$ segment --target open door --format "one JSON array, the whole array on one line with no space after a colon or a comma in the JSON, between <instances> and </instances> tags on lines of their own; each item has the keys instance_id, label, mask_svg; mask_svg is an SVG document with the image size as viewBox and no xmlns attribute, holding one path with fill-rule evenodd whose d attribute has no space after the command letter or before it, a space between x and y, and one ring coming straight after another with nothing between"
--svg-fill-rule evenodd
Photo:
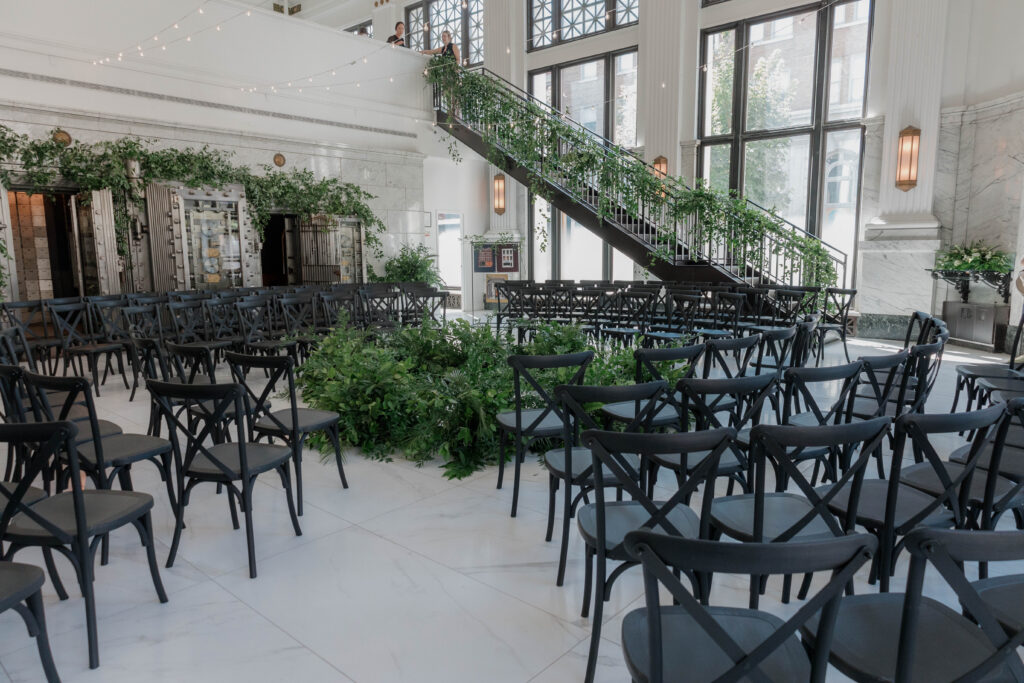
<instances>
[{"instance_id":1,"label":"open door","mask_svg":"<svg viewBox=\"0 0 1024 683\"><path fill-rule=\"evenodd\" d=\"M0 258L0 262L6 275L6 281L0 293L4 301L13 301L19 299L19 294L14 245L13 240L13 228L10 209L9 194L5 187L0 183L0 238L3 242L7 256Z\"/></svg>"},{"instance_id":2,"label":"open door","mask_svg":"<svg viewBox=\"0 0 1024 683\"><path fill-rule=\"evenodd\" d=\"M311 219L299 221L301 284L361 283L365 281L362 232L359 222L332 215L315 215Z\"/></svg>"},{"instance_id":3,"label":"open door","mask_svg":"<svg viewBox=\"0 0 1024 683\"><path fill-rule=\"evenodd\" d=\"M80 269L85 295L98 295L118 294L124 291L121 275L122 269L121 264L122 260L119 255L111 190L92 191L89 195L80 194L75 199L77 224L76 247L81 260L78 265Z\"/></svg>"}]
</instances>

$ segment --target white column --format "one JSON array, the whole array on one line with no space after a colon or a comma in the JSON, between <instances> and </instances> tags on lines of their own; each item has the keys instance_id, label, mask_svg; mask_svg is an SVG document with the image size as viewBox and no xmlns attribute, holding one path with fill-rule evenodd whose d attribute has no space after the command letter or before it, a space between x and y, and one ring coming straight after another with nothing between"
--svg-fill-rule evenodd
<instances>
[{"instance_id":1,"label":"white column","mask_svg":"<svg viewBox=\"0 0 1024 683\"><path fill-rule=\"evenodd\" d=\"M485 56L484 65L495 74L521 88L526 89L525 59L526 35L526 0L484 0L484 48Z\"/></svg>"},{"instance_id":2,"label":"white column","mask_svg":"<svg viewBox=\"0 0 1024 683\"><path fill-rule=\"evenodd\" d=\"M865 220L859 245L858 306L862 314L878 315L878 326L897 325L899 318L915 310L932 311L934 282L926 269L933 266L935 253L942 245L941 227L933 212L934 192L939 135L940 111L948 0L900 0L877 5L875 40L884 40L872 56L873 66L878 66L878 57L884 57L885 76L873 85L869 104L884 110L884 126L881 132L880 168L873 177L865 173L864 196L878 197L876 202L864 202L863 215ZM898 135L907 125L921 128L917 187L905 192L895 186ZM876 329L869 319L864 319L870 332ZM877 182L877 189L868 185ZM872 77L880 74L873 69Z\"/></svg>"},{"instance_id":3,"label":"white column","mask_svg":"<svg viewBox=\"0 0 1024 683\"><path fill-rule=\"evenodd\" d=\"M638 70L638 145L644 148L644 160L649 163L659 156L665 156L668 161L668 172L673 175L685 174L680 154L680 142L694 138L693 113L682 102L693 103L696 80L698 31L696 16L698 3L675 0L640 0Z\"/></svg>"}]
</instances>

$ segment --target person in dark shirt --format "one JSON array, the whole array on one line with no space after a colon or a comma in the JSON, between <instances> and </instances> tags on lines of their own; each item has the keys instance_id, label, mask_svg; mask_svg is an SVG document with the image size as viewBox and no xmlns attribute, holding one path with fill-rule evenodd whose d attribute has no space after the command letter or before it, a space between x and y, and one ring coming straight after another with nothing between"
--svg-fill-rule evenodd
<instances>
[{"instance_id":1,"label":"person in dark shirt","mask_svg":"<svg viewBox=\"0 0 1024 683\"><path fill-rule=\"evenodd\" d=\"M364 27L360 27L358 30L357 35L360 36L369 36L368 28Z\"/></svg>"},{"instance_id":2,"label":"person in dark shirt","mask_svg":"<svg viewBox=\"0 0 1024 683\"><path fill-rule=\"evenodd\" d=\"M460 53L458 47L453 43L451 34L448 30L444 30L441 36L442 42L442 46L431 50L421 50L421 54L432 55L440 55L454 58L455 62L460 64Z\"/></svg>"},{"instance_id":3,"label":"person in dark shirt","mask_svg":"<svg viewBox=\"0 0 1024 683\"><path fill-rule=\"evenodd\" d=\"M402 47L406 46L404 35L405 31L405 23L400 21L395 24L395 33L387 39L387 43Z\"/></svg>"}]
</instances>

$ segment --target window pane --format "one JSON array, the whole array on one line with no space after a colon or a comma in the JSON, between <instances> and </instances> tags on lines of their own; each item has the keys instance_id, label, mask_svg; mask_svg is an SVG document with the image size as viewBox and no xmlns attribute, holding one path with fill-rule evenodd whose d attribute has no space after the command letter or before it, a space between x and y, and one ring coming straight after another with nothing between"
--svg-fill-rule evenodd
<instances>
[{"instance_id":1,"label":"window pane","mask_svg":"<svg viewBox=\"0 0 1024 683\"><path fill-rule=\"evenodd\" d=\"M810 124L813 98L816 12L812 11L804 14L775 19L750 25L750 41L747 53L749 80L747 88L747 107L746 126L750 131Z\"/></svg>"},{"instance_id":2,"label":"window pane","mask_svg":"<svg viewBox=\"0 0 1024 683\"><path fill-rule=\"evenodd\" d=\"M468 50L463 50L464 58L468 54L469 63L474 64L482 63L484 59L483 9L483 0L469 0L469 4L467 9L467 13L469 44Z\"/></svg>"},{"instance_id":3,"label":"window pane","mask_svg":"<svg viewBox=\"0 0 1024 683\"><path fill-rule=\"evenodd\" d=\"M552 75L550 71L547 72L537 73L531 76L531 83L530 90L532 95L539 100L549 105L552 105Z\"/></svg>"},{"instance_id":4,"label":"window pane","mask_svg":"<svg viewBox=\"0 0 1024 683\"><path fill-rule=\"evenodd\" d=\"M554 0L532 0L531 5L531 33L532 43L534 47L538 47L550 45L554 39L553 10L553 6Z\"/></svg>"},{"instance_id":5,"label":"window pane","mask_svg":"<svg viewBox=\"0 0 1024 683\"><path fill-rule=\"evenodd\" d=\"M868 34L868 21L870 0L859 0L833 8L834 27L832 37L829 82L828 120L859 118L863 111Z\"/></svg>"},{"instance_id":6,"label":"window pane","mask_svg":"<svg viewBox=\"0 0 1024 683\"><path fill-rule=\"evenodd\" d=\"M449 288L461 289L462 279L462 259L463 251L461 214L439 213L437 217L438 233L438 255L437 264L439 273L445 286Z\"/></svg>"},{"instance_id":7,"label":"window pane","mask_svg":"<svg viewBox=\"0 0 1024 683\"><path fill-rule=\"evenodd\" d=\"M611 280L634 280L634 262L624 254L616 249L613 249L612 256L612 267Z\"/></svg>"},{"instance_id":8,"label":"window pane","mask_svg":"<svg viewBox=\"0 0 1024 683\"><path fill-rule=\"evenodd\" d=\"M605 114L605 87L604 60L598 60L563 68L560 73L561 87L561 110L571 118L579 122L586 128L600 135L606 135Z\"/></svg>"},{"instance_id":9,"label":"window pane","mask_svg":"<svg viewBox=\"0 0 1024 683\"><path fill-rule=\"evenodd\" d=\"M703 178L711 189L724 192L728 192L731 160L731 143L714 145L707 145L703 147Z\"/></svg>"},{"instance_id":10,"label":"window pane","mask_svg":"<svg viewBox=\"0 0 1024 683\"><path fill-rule=\"evenodd\" d=\"M533 280L540 281L550 279L552 275L551 220L551 208L547 201L541 198L534 198L533 203L533 249L532 253L533 265Z\"/></svg>"},{"instance_id":11,"label":"window pane","mask_svg":"<svg viewBox=\"0 0 1024 683\"><path fill-rule=\"evenodd\" d=\"M743 195L767 209L774 209L781 217L802 228L806 227L807 200L810 139L807 135L746 142L744 150L744 168Z\"/></svg>"},{"instance_id":12,"label":"window pane","mask_svg":"<svg viewBox=\"0 0 1024 683\"><path fill-rule=\"evenodd\" d=\"M824 184L822 205L821 238L852 257L854 251L856 232L856 215L859 190L858 186L860 163L861 129L848 130L829 132L826 137L826 151L823 167ZM847 271L847 278L852 274L852 268Z\"/></svg>"},{"instance_id":13,"label":"window pane","mask_svg":"<svg viewBox=\"0 0 1024 683\"><path fill-rule=\"evenodd\" d=\"M614 74L615 80L614 84L615 92L613 142L628 148L636 147L637 87L637 52L631 52L615 56Z\"/></svg>"},{"instance_id":14,"label":"window pane","mask_svg":"<svg viewBox=\"0 0 1024 683\"><path fill-rule=\"evenodd\" d=\"M446 30L451 32L453 41L457 44L461 36L462 4L460 0L433 0L430 5L430 29L429 33L430 39L430 48L442 47L441 33ZM464 46L460 46L460 50L464 50Z\"/></svg>"},{"instance_id":15,"label":"window pane","mask_svg":"<svg viewBox=\"0 0 1024 683\"><path fill-rule=\"evenodd\" d=\"M603 279L603 259L604 243L602 239L586 228L561 213L560 241L561 267L560 279Z\"/></svg>"},{"instance_id":16,"label":"window pane","mask_svg":"<svg viewBox=\"0 0 1024 683\"><path fill-rule=\"evenodd\" d=\"M421 5L407 9L407 30L408 44L411 49L420 50L425 48L425 28L424 7Z\"/></svg>"},{"instance_id":17,"label":"window pane","mask_svg":"<svg viewBox=\"0 0 1024 683\"><path fill-rule=\"evenodd\" d=\"M735 32L731 30L706 36L705 93L704 135L717 135L731 132L732 128L735 43Z\"/></svg>"},{"instance_id":18,"label":"window pane","mask_svg":"<svg viewBox=\"0 0 1024 683\"><path fill-rule=\"evenodd\" d=\"M620 26L626 24L638 21L639 5L639 0L617 0L616 5L616 24Z\"/></svg>"},{"instance_id":19,"label":"window pane","mask_svg":"<svg viewBox=\"0 0 1024 683\"><path fill-rule=\"evenodd\" d=\"M605 0L562 0L561 29L560 39L567 40L605 30Z\"/></svg>"}]
</instances>

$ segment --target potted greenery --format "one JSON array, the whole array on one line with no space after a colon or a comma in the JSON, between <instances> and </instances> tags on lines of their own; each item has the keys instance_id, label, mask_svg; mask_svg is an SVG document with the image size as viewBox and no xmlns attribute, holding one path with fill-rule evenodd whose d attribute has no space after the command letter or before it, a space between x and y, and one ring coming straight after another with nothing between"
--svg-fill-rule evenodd
<instances>
[{"instance_id":1,"label":"potted greenery","mask_svg":"<svg viewBox=\"0 0 1024 683\"><path fill-rule=\"evenodd\" d=\"M369 279L374 282L422 282L435 287L440 287L443 283L435 261L436 257L423 245L413 247L407 244L402 246L398 254L384 262L383 275L378 275L370 265L368 269Z\"/></svg>"},{"instance_id":2,"label":"potted greenery","mask_svg":"<svg viewBox=\"0 0 1024 683\"><path fill-rule=\"evenodd\" d=\"M1008 301L1009 293L1009 280L1013 262L1013 255L979 240L968 244L953 245L937 254L935 269L931 271L934 279L942 279L954 285L959 293L963 302L968 302L970 282L980 282L995 289Z\"/></svg>"}]
</instances>

